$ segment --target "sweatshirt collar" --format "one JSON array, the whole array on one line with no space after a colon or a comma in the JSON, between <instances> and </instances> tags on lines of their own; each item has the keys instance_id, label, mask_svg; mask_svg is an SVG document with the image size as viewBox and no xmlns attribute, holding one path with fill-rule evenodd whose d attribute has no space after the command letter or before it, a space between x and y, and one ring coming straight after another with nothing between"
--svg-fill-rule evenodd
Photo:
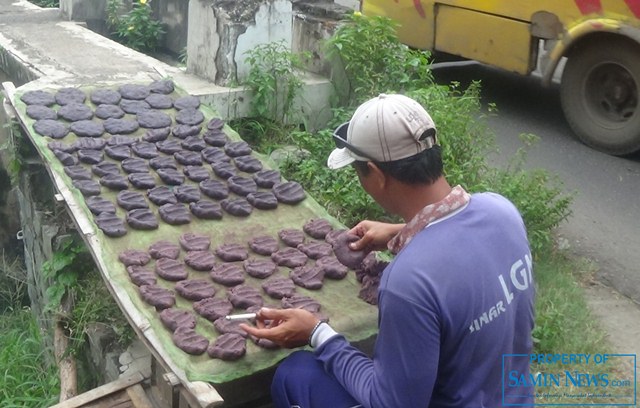
<instances>
[{"instance_id":1,"label":"sweatshirt collar","mask_svg":"<svg viewBox=\"0 0 640 408\"><path fill-rule=\"evenodd\" d=\"M469 201L471 196L460 185L456 185L447 196L440 201L426 206L411 219L388 244L388 248L394 255L400 252L411 240L416 234L432 223L456 211L466 205Z\"/></svg>"}]
</instances>

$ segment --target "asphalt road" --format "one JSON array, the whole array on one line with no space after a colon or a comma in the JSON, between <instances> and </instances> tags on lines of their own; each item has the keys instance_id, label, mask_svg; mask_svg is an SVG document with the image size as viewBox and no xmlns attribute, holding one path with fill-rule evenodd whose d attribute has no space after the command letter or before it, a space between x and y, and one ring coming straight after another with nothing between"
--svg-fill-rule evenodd
<instances>
[{"instance_id":1,"label":"asphalt road","mask_svg":"<svg viewBox=\"0 0 640 408\"><path fill-rule=\"evenodd\" d=\"M475 63L437 65L433 72L438 83L457 81L464 85L475 79L482 82L482 99L484 104L492 102L497 105L499 115L488 119L490 126L496 133L496 139L503 156L495 161L500 163L522 146L518 136L522 133L532 133L540 137L539 143L530 150L527 162L528 168L544 168L558 175L566 190L576 194L570 218L559 228L559 232L575 253L588 257L596 262L598 279L640 304L640 152L628 157L614 157L596 151L580 143L573 135L561 112L558 86L543 88L536 77L522 77Z\"/></svg>"}]
</instances>

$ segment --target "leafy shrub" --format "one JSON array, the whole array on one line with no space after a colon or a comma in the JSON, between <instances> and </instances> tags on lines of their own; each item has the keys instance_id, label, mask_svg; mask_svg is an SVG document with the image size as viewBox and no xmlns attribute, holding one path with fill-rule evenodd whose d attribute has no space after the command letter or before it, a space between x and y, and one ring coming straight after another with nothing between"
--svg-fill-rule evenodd
<instances>
[{"instance_id":1,"label":"leafy shrub","mask_svg":"<svg viewBox=\"0 0 640 408\"><path fill-rule=\"evenodd\" d=\"M30 0L30 2L40 7L47 8L58 8L59 6L59 0Z\"/></svg>"},{"instance_id":2,"label":"leafy shrub","mask_svg":"<svg viewBox=\"0 0 640 408\"><path fill-rule=\"evenodd\" d=\"M397 24L384 17L366 17L357 12L350 15L327 42L328 56L338 61L344 70L348 81L348 89L336 88L349 105L357 104L374 95L392 90L401 93L407 90L420 88L433 83L432 75L428 68L430 55L428 51L413 50L400 43L396 34Z\"/></svg>"},{"instance_id":3,"label":"leafy shrub","mask_svg":"<svg viewBox=\"0 0 640 408\"><path fill-rule=\"evenodd\" d=\"M302 88L302 81L299 74L302 68L304 56L293 53L288 49L283 41L260 44L246 53L246 60L250 67L249 75L243 84L252 91L251 109L254 116L269 119L280 123L284 123L292 108L295 99Z\"/></svg>"},{"instance_id":4,"label":"leafy shrub","mask_svg":"<svg viewBox=\"0 0 640 408\"><path fill-rule=\"evenodd\" d=\"M130 11L126 14L122 14L123 5L121 0L109 0L107 6L107 24L112 30L118 41L129 47L139 51L153 51L158 47L161 37L164 33L164 29L161 23L153 18L153 11L149 3L152 0L134 0Z\"/></svg>"}]
</instances>

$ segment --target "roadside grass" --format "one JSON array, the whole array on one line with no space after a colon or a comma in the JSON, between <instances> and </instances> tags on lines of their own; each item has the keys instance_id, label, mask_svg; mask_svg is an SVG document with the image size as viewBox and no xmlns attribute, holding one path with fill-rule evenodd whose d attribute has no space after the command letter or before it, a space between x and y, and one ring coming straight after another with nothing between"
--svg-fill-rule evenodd
<instances>
[{"instance_id":1,"label":"roadside grass","mask_svg":"<svg viewBox=\"0 0 640 408\"><path fill-rule=\"evenodd\" d=\"M59 380L56 367L47 362L39 329L30 309L9 310L0 315L0 399L2 408L19 408L26 407L35 408L51 406L57 402L59 391Z\"/></svg>"}]
</instances>

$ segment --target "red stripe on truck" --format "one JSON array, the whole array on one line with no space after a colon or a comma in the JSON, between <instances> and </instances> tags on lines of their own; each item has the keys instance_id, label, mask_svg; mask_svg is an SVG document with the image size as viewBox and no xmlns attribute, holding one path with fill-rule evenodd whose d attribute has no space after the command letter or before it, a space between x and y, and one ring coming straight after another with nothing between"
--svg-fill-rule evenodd
<instances>
[{"instance_id":1,"label":"red stripe on truck","mask_svg":"<svg viewBox=\"0 0 640 408\"><path fill-rule=\"evenodd\" d=\"M583 15L594 13L602 13L602 6L600 0L575 0L575 2L578 7L580 11ZM636 0L626 0L636 3L639 2Z\"/></svg>"}]
</instances>

